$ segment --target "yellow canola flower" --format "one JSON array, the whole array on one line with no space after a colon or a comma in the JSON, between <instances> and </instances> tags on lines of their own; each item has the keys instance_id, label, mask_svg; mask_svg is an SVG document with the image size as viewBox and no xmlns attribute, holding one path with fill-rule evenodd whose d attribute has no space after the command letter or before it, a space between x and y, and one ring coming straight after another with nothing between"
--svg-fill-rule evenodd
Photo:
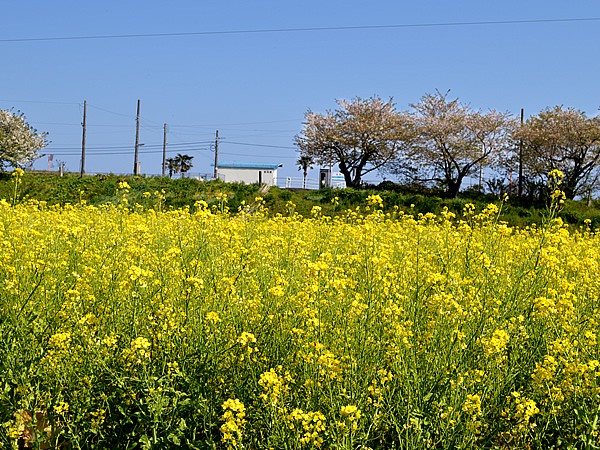
<instances>
[{"instance_id":1,"label":"yellow canola flower","mask_svg":"<svg viewBox=\"0 0 600 450\"><path fill-rule=\"evenodd\" d=\"M513 417L517 420L518 431L524 431L534 424L529 424L532 416L537 414L540 412L537 406L535 401L522 396L519 392L512 392L511 395L513 398L516 410Z\"/></svg>"},{"instance_id":2,"label":"yellow canola flower","mask_svg":"<svg viewBox=\"0 0 600 450\"><path fill-rule=\"evenodd\" d=\"M481 396L478 394L467 394L465 402L462 409L474 422L482 414L481 405Z\"/></svg>"},{"instance_id":3,"label":"yellow canola flower","mask_svg":"<svg viewBox=\"0 0 600 450\"><path fill-rule=\"evenodd\" d=\"M240 345L245 346L257 342L257 340L253 333L246 332L242 332L242 334L238 337L237 341Z\"/></svg>"},{"instance_id":4,"label":"yellow canola flower","mask_svg":"<svg viewBox=\"0 0 600 450\"><path fill-rule=\"evenodd\" d=\"M286 215L253 217L203 209L138 211L111 206L16 204L0 200L0 271L4 288L0 313L20 331L6 336L42 359L31 378L29 360L21 355L9 355L24 380L10 385L16 408L32 410L68 403L58 421L80 417L81 439L110 436L116 425L111 411L117 406L127 413L142 405L187 396L184 380L202 376L203 389L211 398L190 397L186 426L172 435L191 433L208 422L227 446L254 445L241 441L276 430L294 447L344 448L369 433L395 429L390 420L397 392L422 388L428 381L400 370L415 355L446 380L423 416L406 423L406 433L416 432L426 420L435 436L449 431L468 440L497 429L496 399L507 404L503 420L517 447L531 447L532 425L540 435L548 422L560 427L565 445L577 446L583 425L571 412L596 398L600 373L598 341L599 318L600 233L586 227L572 229L556 219L547 226L511 229L494 218L500 208L491 205L479 214L465 206L465 216L453 218L448 211L439 216L364 214L364 208L335 217ZM123 384L115 388L103 374L114 373ZM56 399L50 393L59 391L69 396ZM498 442L498 435L485 435L489 442ZM210 365L210 370L197 371L198 364ZM127 438L139 439L140 428ZM499 380L518 380L509 386Z\"/></svg>"},{"instance_id":5,"label":"yellow canola flower","mask_svg":"<svg viewBox=\"0 0 600 450\"><path fill-rule=\"evenodd\" d=\"M377 206L382 207L383 205L383 200L380 195L376 194L374 194L367 197L367 202L369 206Z\"/></svg>"},{"instance_id":6,"label":"yellow canola flower","mask_svg":"<svg viewBox=\"0 0 600 450\"><path fill-rule=\"evenodd\" d=\"M217 312L211 311L210 311L206 313L205 318L206 322L214 326L215 325L221 322L222 322L222 320Z\"/></svg>"},{"instance_id":7,"label":"yellow canola flower","mask_svg":"<svg viewBox=\"0 0 600 450\"><path fill-rule=\"evenodd\" d=\"M504 352L510 339L509 334L504 330L500 329L496 329L492 335L491 338L483 340L484 342L486 354L490 355Z\"/></svg>"},{"instance_id":8,"label":"yellow canola flower","mask_svg":"<svg viewBox=\"0 0 600 450\"><path fill-rule=\"evenodd\" d=\"M65 349L69 348L72 338L71 333L67 332L63 332L61 333L56 333L50 337L49 344L50 347L58 349Z\"/></svg>"},{"instance_id":9,"label":"yellow canola flower","mask_svg":"<svg viewBox=\"0 0 600 450\"><path fill-rule=\"evenodd\" d=\"M358 411L359 411L357 407L353 405L346 405L348 406L343 406L340 411L340 414L344 416L348 416L357 412Z\"/></svg>"},{"instance_id":10,"label":"yellow canola flower","mask_svg":"<svg viewBox=\"0 0 600 450\"><path fill-rule=\"evenodd\" d=\"M224 422L220 429L222 436L222 442L233 441L240 441L242 437L243 429L246 422L245 417L245 406L241 401L235 398L230 398L222 404L223 413L220 419Z\"/></svg>"}]
</instances>

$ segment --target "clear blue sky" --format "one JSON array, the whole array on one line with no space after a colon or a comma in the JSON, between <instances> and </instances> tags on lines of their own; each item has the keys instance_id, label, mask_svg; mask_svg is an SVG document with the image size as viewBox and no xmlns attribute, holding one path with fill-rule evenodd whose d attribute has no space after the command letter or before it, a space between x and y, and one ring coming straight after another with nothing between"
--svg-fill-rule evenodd
<instances>
[{"instance_id":1,"label":"clear blue sky","mask_svg":"<svg viewBox=\"0 0 600 450\"><path fill-rule=\"evenodd\" d=\"M370 1L219 1L71 1L6 2L2 5L0 92L0 109L20 109L36 129L49 132L51 143L44 153L52 153L73 171L79 170L83 100L88 100L86 172L132 172L136 105L141 99L140 159L143 173L161 173L163 123L168 123L168 157L180 152L194 156L192 172L210 173L213 156L209 144L219 129L221 161L256 161L284 163L279 176L299 176L292 137L301 131L304 113L309 109L318 112L336 108L335 99L372 96L393 97L399 111L429 92L452 90L450 95L478 109L495 109L518 114L523 107L527 116L556 104L578 108L595 117L600 105L600 60L597 49L600 38L600 21L474 25L228 34L100 39L9 42L8 39L249 30L581 18L600 18L600 1L555 1ZM47 168L45 158L36 162L35 168Z\"/></svg>"}]
</instances>

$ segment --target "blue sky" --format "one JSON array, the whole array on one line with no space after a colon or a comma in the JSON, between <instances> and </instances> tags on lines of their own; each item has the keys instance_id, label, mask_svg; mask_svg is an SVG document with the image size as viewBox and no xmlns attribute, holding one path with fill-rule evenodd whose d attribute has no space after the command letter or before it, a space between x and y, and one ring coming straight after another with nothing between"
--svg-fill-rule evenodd
<instances>
[{"instance_id":1,"label":"blue sky","mask_svg":"<svg viewBox=\"0 0 600 450\"><path fill-rule=\"evenodd\" d=\"M180 152L194 156L192 172L210 173L213 156L210 145L218 128L220 136L219 154L222 161L281 162L280 176L299 177L292 137L302 130L303 115L309 108L319 113L336 107L335 99L372 96L393 97L398 109L403 111L427 92L452 90L450 95L478 109L508 111L517 115L523 107L527 116L555 104L578 108L595 117L600 105L599 60L596 49L600 34L600 21L420 27L98 39L7 42L11 39L111 35L330 27L579 18L600 18L600 1L419 1L314 1L292 2L270 1L107 1L99 2L67 1L41 1L4 3L0 33L0 109L20 109L36 129L49 132L51 143L44 152L66 162L68 170L79 171L83 100L88 100L86 172L132 172L137 99L141 99L140 158L143 173L161 173L163 124L168 123L168 157ZM47 168L47 158L36 161L36 168Z\"/></svg>"}]
</instances>

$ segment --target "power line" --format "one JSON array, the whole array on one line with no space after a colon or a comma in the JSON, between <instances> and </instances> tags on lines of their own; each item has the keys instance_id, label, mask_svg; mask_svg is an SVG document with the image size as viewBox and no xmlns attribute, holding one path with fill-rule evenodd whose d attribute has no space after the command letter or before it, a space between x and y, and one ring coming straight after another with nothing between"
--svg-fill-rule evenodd
<instances>
[{"instance_id":1,"label":"power line","mask_svg":"<svg viewBox=\"0 0 600 450\"><path fill-rule=\"evenodd\" d=\"M194 146L200 144L209 144L213 142L210 140L206 140L202 141L194 141L177 143L169 144L171 146ZM110 149L130 149L133 147L130 145L120 145L116 146L98 146L86 147L91 150ZM79 147L51 147L55 149L66 150L73 150L81 148ZM161 147L162 149L162 144L145 144L144 147Z\"/></svg>"},{"instance_id":2,"label":"power line","mask_svg":"<svg viewBox=\"0 0 600 450\"><path fill-rule=\"evenodd\" d=\"M279 133L280 132L289 132L296 131L296 129L291 130L263 129L257 129L253 130L245 129L239 129L225 128L230 131L254 131ZM48 125L57 125L81 127L81 123L68 122L44 122L36 121L35 124ZM132 128L132 125L104 124L90 124L87 128L94 127L123 128ZM144 125L143 123L144 119L140 118L141 127L153 131L161 127L151 125ZM191 133L187 131L186 135L207 135L208 132ZM192 128L192 126L179 125L174 125L171 127L177 128L179 127ZM211 128L216 126L193 126L195 128ZM258 122L261 123L273 123L271 122ZM296 121L300 123L300 120Z\"/></svg>"},{"instance_id":3,"label":"power line","mask_svg":"<svg viewBox=\"0 0 600 450\"><path fill-rule=\"evenodd\" d=\"M71 102L51 101L38 101L18 100L0 100L0 101L4 102L21 103L31 103L50 104L54 104L73 105L81 105L81 103L75 102Z\"/></svg>"},{"instance_id":4,"label":"power line","mask_svg":"<svg viewBox=\"0 0 600 450\"><path fill-rule=\"evenodd\" d=\"M284 136L289 136L289 132L293 132L297 133L299 129L289 130L261 130L257 129L255 130L244 130L249 134L232 134L232 138L234 139L251 138L255 138L259 137L264 138L280 138ZM253 131L253 133L249 133L249 132Z\"/></svg>"},{"instance_id":5,"label":"power line","mask_svg":"<svg viewBox=\"0 0 600 450\"><path fill-rule=\"evenodd\" d=\"M131 155L131 150L130 146L102 146L98 147L87 147L87 155L91 156L114 155ZM199 144L212 144L212 141L201 141L199 142L186 142L169 144L169 149L166 153L176 153L197 151L202 152L212 152L210 148L194 147ZM75 156L80 153L74 151L79 148L75 147L64 147L54 148L48 147L47 152L59 156ZM297 150L295 147L291 147L262 144L257 144L236 142L224 141L225 143L258 147L289 149ZM274 157L271 155L245 154L226 152L222 152L222 154L247 157L272 158ZM140 150L139 154L145 154L162 153L162 150ZM144 146L145 148L154 147L161 147L163 144L149 144ZM295 159L295 156L286 156L278 155L277 158L291 159Z\"/></svg>"},{"instance_id":6,"label":"power line","mask_svg":"<svg viewBox=\"0 0 600 450\"><path fill-rule=\"evenodd\" d=\"M89 156L122 155L131 155L131 150L127 151L87 151L86 147L86 155ZM180 153L183 151L189 152L196 151L211 151L207 148L184 148L182 149L167 150L167 153ZM54 151L49 151L48 154L63 156L77 156L81 154L74 152ZM157 153L162 153L162 149L160 150L154 150L144 151L140 150L139 153L140 155Z\"/></svg>"},{"instance_id":7,"label":"power line","mask_svg":"<svg viewBox=\"0 0 600 450\"><path fill-rule=\"evenodd\" d=\"M50 125L57 125L72 126L81 127L81 123L75 123L71 122L71 123L49 122L40 122L36 121L36 126L37 124ZM132 128L132 126L130 125L122 125L100 124L93 124L91 125L87 125L88 128L93 127L100 127L121 128Z\"/></svg>"},{"instance_id":8,"label":"power line","mask_svg":"<svg viewBox=\"0 0 600 450\"><path fill-rule=\"evenodd\" d=\"M188 125L169 125L169 128L221 128L233 125L246 125L269 124L291 122L300 122L304 119L295 119L267 121L230 123L222 124ZM0 99L0 102L27 103L77 105L82 106L84 103L53 101L19 100L4 100ZM140 122L143 127L150 129L158 129L162 130L162 125L158 126L158 122L140 116ZM89 107L108 113L130 118L134 118L133 115L120 113L95 106L95 105L88 103ZM130 128L131 125L90 124L89 127L115 127ZM80 123L37 122L35 122L40 124L81 126ZM272 131L276 132L295 131L293 130L253 130L256 131ZM253 131L245 129L235 129L231 128L230 131Z\"/></svg>"},{"instance_id":9,"label":"power line","mask_svg":"<svg viewBox=\"0 0 600 450\"><path fill-rule=\"evenodd\" d=\"M295 159L298 157L296 156L284 156L276 155L278 156L266 155L244 154L225 152L221 152L221 154L226 155L238 156L251 157L265 158L276 159Z\"/></svg>"},{"instance_id":10,"label":"power line","mask_svg":"<svg viewBox=\"0 0 600 450\"><path fill-rule=\"evenodd\" d=\"M98 110L109 113L113 114L130 118L135 118L135 116L129 114L125 114L112 111L108 110L92 105L89 104L87 105ZM0 40L1 43L3 41L1 40Z\"/></svg>"},{"instance_id":11,"label":"power line","mask_svg":"<svg viewBox=\"0 0 600 450\"><path fill-rule=\"evenodd\" d=\"M599 21L600 17L593 17L591 18L570 18L548 19L512 20L494 21L449 22L382 25L322 27L288 28L243 30L234 30L164 33L129 34L111 35L71 36L0 39L0 42L20 42L43 41L88 40L99 39L132 38L188 36L211 35L244 34L299 32L334 31L376 29L389 29L408 28L462 26L487 25L526 24L551 23L581 22L590 21Z\"/></svg>"},{"instance_id":12,"label":"power line","mask_svg":"<svg viewBox=\"0 0 600 450\"><path fill-rule=\"evenodd\" d=\"M267 124L287 122L298 122L304 119L289 119L287 120L267 121L257 122L253 122L233 123L225 124L219 123L221 124L203 125L173 125L173 127L192 128L218 127L233 125L248 125L263 124Z\"/></svg>"},{"instance_id":13,"label":"power line","mask_svg":"<svg viewBox=\"0 0 600 450\"><path fill-rule=\"evenodd\" d=\"M244 145L249 146L264 147L273 148L292 149L297 150L297 147L283 146L274 145L262 144L245 143L241 142L233 142L228 140L224 140L224 143L229 144Z\"/></svg>"}]
</instances>

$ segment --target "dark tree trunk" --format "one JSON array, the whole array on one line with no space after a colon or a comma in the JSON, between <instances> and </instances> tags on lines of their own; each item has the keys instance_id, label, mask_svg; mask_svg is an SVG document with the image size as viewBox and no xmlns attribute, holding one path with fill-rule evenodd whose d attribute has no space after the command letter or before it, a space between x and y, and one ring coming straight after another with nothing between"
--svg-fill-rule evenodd
<instances>
[{"instance_id":1,"label":"dark tree trunk","mask_svg":"<svg viewBox=\"0 0 600 450\"><path fill-rule=\"evenodd\" d=\"M559 186L564 193L566 198L570 200L573 200L575 195L575 189L571 186L567 184L566 184Z\"/></svg>"},{"instance_id":2,"label":"dark tree trunk","mask_svg":"<svg viewBox=\"0 0 600 450\"><path fill-rule=\"evenodd\" d=\"M459 192L462 184L462 182L465 176L464 172L463 174L459 174L456 178L447 178L446 183L447 181L448 187L448 192L447 190L448 197L455 198L457 198Z\"/></svg>"},{"instance_id":3,"label":"dark tree trunk","mask_svg":"<svg viewBox=\"0 0 600 450\"><path fill-rule=\"evenodd\" d=\"M457 198L460 188L460 183L456 182L453 179L452 181L448 181L448 189L447 193L448 197L453 198Z\"/></svg>"},{"instance_id":4,"label":"dark tree trunk","mask_svg":"<svg viewBox=\"0 0 600 450\"><path fill-rule=\"evenodd\" d=\"M352 179L352 175L349 169L344 161L339 162L339 168L343 175L345 180L346 184L347 187L358 188L360 187L360 177L359 179L358 186L356 185L355 180Z\"/></svg>"}]
</instances>

